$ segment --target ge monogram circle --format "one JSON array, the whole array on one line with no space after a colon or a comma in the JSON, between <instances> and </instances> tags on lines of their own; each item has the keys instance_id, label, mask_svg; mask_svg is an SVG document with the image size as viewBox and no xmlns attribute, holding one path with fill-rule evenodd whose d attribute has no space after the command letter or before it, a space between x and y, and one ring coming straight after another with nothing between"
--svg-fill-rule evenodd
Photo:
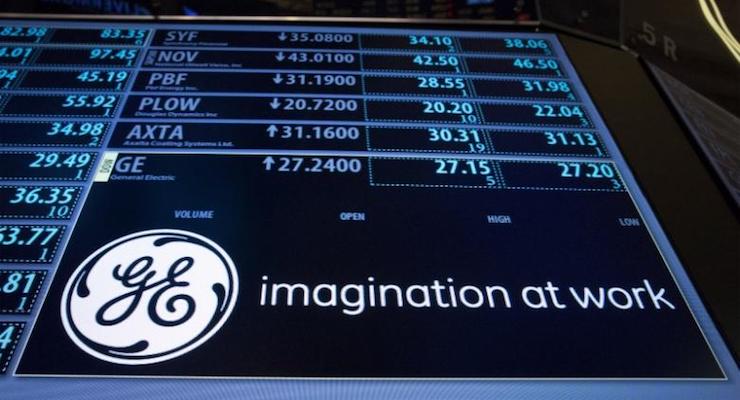
<instances>
[{"instance_id":1,"label":"ge monogram circle","mask_svg":"<svg viewBox=\"0 0 740 400\"><path fill-rule=\"evenodd\" d=\"M99 359L113 363L131 365L151 364L175 358L192 350L204 343L220 329L234 309L238 291L238 279L235 266L228 254L217 244L204 236L183 230L158 229L139 232L119 238L101 247L80 264L65 286L60 309L63 326L74 343L87 353Z\"/></svg>"}]
</instances>

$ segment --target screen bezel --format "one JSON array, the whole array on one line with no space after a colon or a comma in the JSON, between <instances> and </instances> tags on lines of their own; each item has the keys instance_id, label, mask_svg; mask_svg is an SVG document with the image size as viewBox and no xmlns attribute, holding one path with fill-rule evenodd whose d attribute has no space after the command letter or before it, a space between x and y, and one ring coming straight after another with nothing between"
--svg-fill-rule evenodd
<instances>
[{"instance_id":1,"label":"screen bezel","mask_svg":"<svg viewBox=\"0 0 740 400\"><path fill-rule=\"evenodd\" d=\"M738 364L740 343L740 325L737 319L737 311L740 307L738 269L740 254L736 241L740 234L736 211L718 179L711 171L711 167L701 156L700 150L690 141L690 134L675 109L654 79L649 69L643 60L625 51L596 45L581 39L561 34L559 38L585 86L611 133L668 238Z\"/></svg>"}]
</instances>

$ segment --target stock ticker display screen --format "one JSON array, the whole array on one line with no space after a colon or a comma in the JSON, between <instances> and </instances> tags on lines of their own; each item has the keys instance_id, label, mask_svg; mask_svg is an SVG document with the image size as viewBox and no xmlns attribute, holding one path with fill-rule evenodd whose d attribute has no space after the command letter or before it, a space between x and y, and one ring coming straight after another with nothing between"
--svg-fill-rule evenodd
<instances>
[{"instance_id":1,"label":"stock ticker display screen","mask_svg":"<svg viewBox=\"0 0 740 400\"><path fill-rule=\"evenodd\" d=\"M562 389L581 397L600 392L629 393L636 380L654 390L675 390L676 398L707 392L720 399L737 393L737 369L556 35L527 32L489 32L364 28L345 26L176 24L5 21L0 26L0 373L0 392L13 398L37 398L42 394L74 399L93 389L102 395L134 397L136 393L181 398L219 392L225 397L287 389L320 399L333 391L356 390L354 398L386 397L376 387L439 397L463 389L469 398L484 398L506 387L522 395Z\"/></svg>"}]
</instances>

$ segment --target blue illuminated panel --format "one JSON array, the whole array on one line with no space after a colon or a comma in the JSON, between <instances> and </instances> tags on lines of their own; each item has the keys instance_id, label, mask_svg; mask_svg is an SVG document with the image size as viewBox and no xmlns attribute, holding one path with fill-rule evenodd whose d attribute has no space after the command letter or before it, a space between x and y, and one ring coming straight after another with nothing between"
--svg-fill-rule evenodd
<instances>
[{"instance_id":1,"label":"blue illuminated panel","mask_svg":"<svg viewBox=\"0 0 740 400\"><path fill-rule=\"evenodd\" d=\"M734 398L738 393L738 370L555 35L536 33L434 31L304 26L5 22L0 32L0 357L2 398L77 398L93 392L100 398L164 398L267 398L278 393L303 398L548 398Z\"/></svg>"}]
</instances>

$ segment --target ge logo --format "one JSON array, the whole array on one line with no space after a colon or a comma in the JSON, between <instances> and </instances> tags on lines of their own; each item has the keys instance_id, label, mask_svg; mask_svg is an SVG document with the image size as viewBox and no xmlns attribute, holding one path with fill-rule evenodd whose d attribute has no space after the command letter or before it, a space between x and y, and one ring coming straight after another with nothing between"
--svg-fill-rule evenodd
<instances>
[{"instance_id":1,"label":"ge logo","mask_svg":"<svg viewBox=\"0 0 740 400\"><path fill-rule=\"evenodd\" d=\"M238 291L238 280L235 266L226 252L214 242L200 235L182 230L160 229L139 232L122 237L103 246L91 255L75 270L64 289L60 310L64 328L75 344L90 355L112 363L135 365L156 363L180 356L203 344L221 328L234 308Z\"/></svg>"}]
</instances>

